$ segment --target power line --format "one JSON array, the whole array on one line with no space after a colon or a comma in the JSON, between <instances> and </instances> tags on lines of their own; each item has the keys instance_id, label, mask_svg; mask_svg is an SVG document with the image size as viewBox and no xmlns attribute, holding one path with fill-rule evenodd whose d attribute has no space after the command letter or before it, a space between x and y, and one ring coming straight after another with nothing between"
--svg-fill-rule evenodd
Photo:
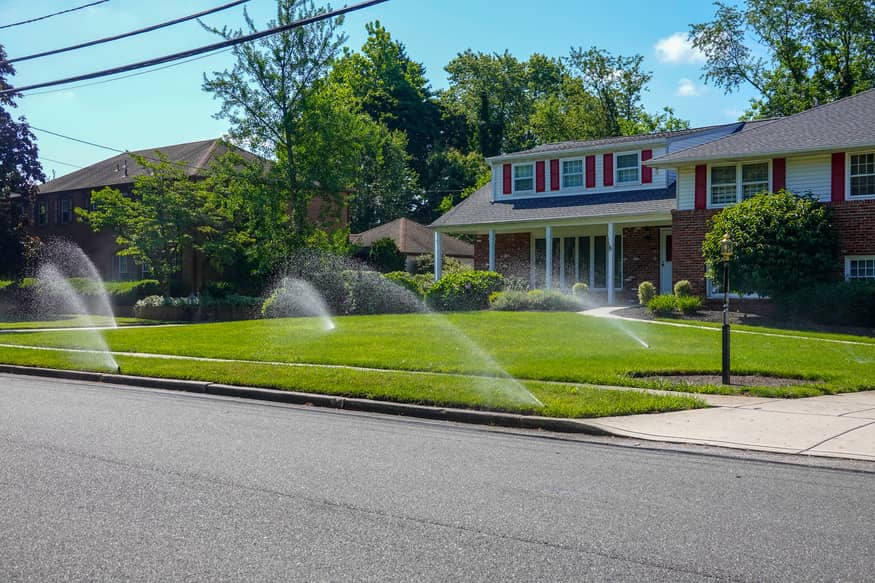
<instances>
[{"instance_id":1,"label":"power line","mask_svg":"<svg viewBox=\"0 0 875 583\"><path fill-rule=\"evenodd\" d=\"M309 17L281 26L238 37L198 48L140 62L68 78L21 87L1 90L0 95L65 84L117 74L166 63L248 42L310 24L342 15L378 4L386 2L388 0L368 0L357 4Z\"/></svg>"},{"instance_id":2,"label":"power line","mask_svg":"<svg viewBox=\"0 0 875 583\"><path fill-rule=\"evenodd\" d=\"M22 25L31 23L46 19L55 16L83 9L89 7L107 2L110 0L100 0L72 8L35 18L0 26L0 29L4 29Z\"/></svg>"},{"instance_id":3,"label":"power line","mask_svg":"<svg viewBox=\"0 0 875 583\"><path fill-rule=\"evenodd\" d=\"M125 153L127 151L107 146L98 144L69 136L44 129L39 128L32 125L31 124L30 129L34 130L66 139L99 148L118 153Z\"/></svg>"},{"instance_id":4,"label":"power line","mask_svg":"<svg viewBox=\"0 0 875 583\"><path fill-rule=\"evenodd\" d=\"M39 156L40 160L44 160L52 163L64 165L80 169L84 168L83 166L70 163L57 160L43 156Z\"/></svg>"},{"instance_id":5,"label":"power line","mask_svg":"<svg viewBox=\"0 0 875 583\"><path fill-rule=\"evenodd\" d=\"M217 12L225 10L247 2L250 0L235 0L235 1L210 9L204 11L136 30L75 45L20 57L12 58L5 61L10 63L39 58L80 49L121 39L142 34L184 22Z\"/></svg>"}]
</instances>

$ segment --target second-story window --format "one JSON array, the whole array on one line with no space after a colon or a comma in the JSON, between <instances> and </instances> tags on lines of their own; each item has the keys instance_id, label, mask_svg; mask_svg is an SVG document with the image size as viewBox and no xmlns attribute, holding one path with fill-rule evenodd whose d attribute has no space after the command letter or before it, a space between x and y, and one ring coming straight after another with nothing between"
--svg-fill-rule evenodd
<instances>
[{"instance_id":1,"label":"second-story window","mask_svg":"<svg viewBox=\"0 0 875 583\"><path fill-rule=\"evenodd\" d=\"M562 162L562 187L565 188L579 187L583 186L584 181L583 166L583 160L566 160Z\"/></svg>"},{"instance_id":2,"label":"second-story window","mask_svg":"<svg viewBox=\"0 0 875 583\"><path fill-rule=\"evenodd\" d=\"M713 166L710 170L710 205L715 206L722 206L739 202L748 199L761 192L769 191L769 166L767 162L747 164L720 166Z\"/></svg>"},{"instance_id":3,"label":"second-story window","mask_svg":"<svg viewBox=\"0 0 875 583\"><path fill-rule=\"evenodd\" d=\"M534 164L522 164L514 166L514 191L517 192L534 190Z\"/></svg>"},{"instance_id":4,"label":"second-story window","mask_svg":"<svg viewBox=\"0 0 875 583\"><path fill-rule=\"evenodd\" d=\"M867 153L863 154L854 154L850 156L850 194L852 197L859 196L875 196L875 153Z\"/></svg>"},{"instance_id":5,"label":"second-story window","mask_svg":"<svg viewBox=\"0 0 875 583\"><path fill-rule=\"evenodd\" d=\"M63 224L69 224L72 220L72 200L68 199L62 199L60 202L60 222Z\"/></svg>"},{"instance_id":6,"label":"second-story window","mask_svg":"<svg viewBox=\"0 0 875 583\"><path fill-rule=\"evenodd\" d=\"M634 183L639 181L639 156L637 152L636 153L618 154L616 158L617 162L616 179L617 184L630 183Z\"/></svg>"}]
</instances>

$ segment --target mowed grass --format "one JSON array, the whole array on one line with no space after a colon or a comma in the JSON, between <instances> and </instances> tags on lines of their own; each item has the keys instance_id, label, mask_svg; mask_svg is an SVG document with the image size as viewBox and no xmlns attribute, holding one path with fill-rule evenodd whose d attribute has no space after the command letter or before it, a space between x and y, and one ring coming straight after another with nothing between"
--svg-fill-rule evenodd
<instances>
[{"instance_id":1,"label":"mowed grass","mask_svg":"<svg viewBox=\"0 0 875 583\"><path fill-rule=\"evenodd\" d=\"M502 370L519 379L546 404L571 390L566 386L543 385L543 381L676 389L695 392L742 393L772 396L804 396L875 388L875 345L841 344L814 337L796 338L776 335L736 334L732 337L733 374L752 374L805 379L804 385L784 387L740 387L672 385L640 377L651 374L718 374L720 369L720 335L717 331L594 318L568 313L481 312L440 315L396 315L335 318L336 329L327 333L316 319L265 320L106 331L105 337L112 351L242 360L246 363L158 362L137 357L137 373L122 365L125 372L295 389L319 390L354 395L377 395L374 383L388 383L393 389L380 398L472 406L505 407L497 397L484 398L492 391L478 386L469 399L462 388L473 384L465 377L405 375L400 371L418 371L472 375L502 375ZM89 348L91 342L83 332L57 332L2 335L0 343ZM370 371L289 368L265 363L302 363L383 369ZM22 351L2 351L0 356L6 363L21 357ZM490 383L489 379L477 379L475 384Z\"/></svg>"},{"instance_id":2,"label":"mowed grass","mask_svg":"<svg viewBox=\"0 0 875 583\"><path fill-rule=\"evenodd\" d=\"M70 315L66 317L47 320L25 319L14 319L0 320L0 330L19 330L49 328L68 328L92 326L110 326L112 322L109 317L103 316ZM129 317L119 317L114 320L118 326L141 325L155 325L155 321Z\"/></svg>"}]
</instances>

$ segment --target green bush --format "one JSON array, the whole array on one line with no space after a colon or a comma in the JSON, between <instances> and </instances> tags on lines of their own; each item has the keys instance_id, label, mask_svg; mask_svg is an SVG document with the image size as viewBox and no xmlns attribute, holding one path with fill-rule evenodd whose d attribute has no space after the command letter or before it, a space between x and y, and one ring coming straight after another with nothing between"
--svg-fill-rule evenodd
<instances>
[{"instance_id":1,"label":"green bush","mask_svg":"<svg viewBox=\"0 0 875 583\"><path fill-rule=\"evenodd\" d=\"M224 281L209 281L204 286L204 294L213 298L217 298L221 299L234 292L234 289L231 283Z\"/></svg>"},{"instance_id":2,"label":"green bush","mask_svg":"<svg viewBox=\"0 0 875 583\"><path fill-rule=\"evenodd\" d=\"M522 292L513 291L494 292L489 298L491 309L502 311L576 311L581 309L581 302L572 296L567 295L557 290L532 290L528 292Z\"/></svg>"},{"instance_id":3,"label":"green bush","mask_svg":"<svg viewBox=\"0 0 875 583\"><path fill-rule=\"evenodd\" d=\"M14 282L14 280L0 280L0 290L6 289L6 288L11 286Z\"/></svg>"},{"instance_id":4,"label":"green bush","mask_svg":"<svg viewBox=\"0 0 875 583\"><path fill-rule=\"evenodd\" d=\"M415 274L434 275L434 254L424 254L417 256L414 260L414 265L413 269ZM442 267L442 276L458 272L471 271L474 269L469 265L464 263L460 260L452 257L444 256Z\"/></svg>"},{"instance_id":5,"label":"green bush","mask_svg":"<svg viewBox=\"0 0 875 583\"><path fill-rule=\"evenodd\" d=\"M381 274L373 271L348 270L342 274L349 293L349 303L347 313L359 315L399 313L410 313L423 311L424 305L417 294L403 287L396 285Z\"/></svg>"},{"instance_id":6,"label":"green bush","mask_svg":"<svg viewBox=\"0 0 875 583\"><path fill-rule=\"evenodd\" d=\"M687 297L693 295L693 291L692 284L687 280L681 280L676 282L673 289L675 296L679 297Z\"/></svg>"},{"instance_id":7,"label":"green bush","mask_svg":"<svg viewBox=\"0 0 875 583\"><path fill-rule=\"evenodd\" d=\"M843 281L811 285L780 297L776 302L780 317L788 319L814 322L819 324L873 327L875 323L875 282L859 281Z\"/></svg>"},{"instance_id":8,"label":"green bush","mask_svg":"<svg viewBox=\"0 0 875 583\"><path fill-rule=\"evenodd\" d=\"M520 291L525 292L529 291L530 285L530 279L514 276L505 277L504 291Z\"/></svg>"},{"instance_id":9,"label":"green bush","mask_svg":"<svg viewBox=\"0 0 875 583\"><path fill-rule=\"evenodd\" d=\"M589 286L585 283L579 282L572 285L572 292L573 296L581 300L587 297L589 290Z\"/></svg>"},{"instance_id":10,"label":"green bush","mask_svg":"<svg viewBox=\"0 0 875 583\"><path fill-rule=\"evenodd\" d=\"M665 317L673 314L677 306L677 297L673 295L664 294L653 297L647 304L648 311L655 316Z\"/></svg>"},{"instance_id":11,"label":"green bush","mask_svg":"<svg viewBox=\"0 0 875 583\"><path fill-rule=\"evenodd\" d=\"M368 256L368 263L377 270L383 273L397 271L405 269L406 257L398 248L394 240L388 237L384 237L375 241L371 244Z\"/></svg>"},{"instance_id":12,"label":"green bush","mask_svg":"<svg viewBox=\"0 0 875 583\"><path fill-rule=\"evenodd\" d=\"M490 294L503 288L505 281L503 276L495 272L481 271L468 271L447 274L433 284L426 296L429 305L437 310L448 311L475 310L488 308Z\"/></svg>"},{"instance_id":13,"label":"green bush","mask_svg":"<svg viewBox=\"0 0 875 583\"><path fill-rule=\"evenodd\" d=\"M413 275L403 271L396 271L385 274L384 277L390 281L414 293L419 297L424 298L428 290L431 286L434 278L430 275L420 274Z\"/></svg>"},{"instance_id":14,"label":"green bush","mask_svg":"<svg viewBox=\"0 0 875 583\"><path fill-rule=\"evenodd\" d=\"M653 300L656 295L656 289L653 283L649 281L642 281L638 287L638 295L639 305L648 306L651 300Z\"/></svg>"},{"instance_id":15,"label":"green bush","mask_svg":"<svg viewBox=\"0 0 875 583\"><path fill-rule=\"evenodd\" d=\"M689 315L697 313L702 307L703 302L700 297L689 295L676 295L676 307L685 314Z\"/></svg>"}]
</instances>

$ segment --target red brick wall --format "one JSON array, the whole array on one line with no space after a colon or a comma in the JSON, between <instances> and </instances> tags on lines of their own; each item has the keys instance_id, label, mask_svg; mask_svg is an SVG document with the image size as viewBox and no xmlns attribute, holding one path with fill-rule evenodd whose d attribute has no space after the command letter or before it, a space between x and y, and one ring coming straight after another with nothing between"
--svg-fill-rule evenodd
<instances>
[{"instance_id":1,"label":"red brick wall","mask_svg":"<svg viewBox=\"0 0 875 583\"><path fill-rule=\"evenodd\" d=\"M623 245L623 287L625 291L637 292L638 285L643 281L650 281L659 288L659 227L646 226L648 227L627 227L622 229Z\"/></svg>"},{"instance_id":2,"label":"red brick wall","mask_svg":"<svg viewBox=\"0 0 875 583\"><path fill-rule=\"evenodd\" d=\"M529 279L530 275L530 260L531 244L530 233L496 234L496 245L495 252L496 270L503 275L519 277ZM489 247L487 235L477 235L475 240L474 263L475 269L482 270L488 269L488 259Z\"/></svg>"},{"instance_id":3,"label":"red brick wall","mask_svg":"<svg viewBox=\"0 0 875 583\"><path fill-rule=\"evenodd\" d=\"M833 211L833 223L839 234L841 255L870 255L875 254L875 200L867 200L863 201L845 201L831 204ZM844 261L842 257L842 274L844 269Z\"/></svg>"},{"instance_id":4,"label":"red brick wall","mask_svg":"<svg viewBox=\"0 0 875 583\"><path fill-rule=\"evenodd\" d=\"M719 211L713 210L694 210L680 211L674 210L672 214L673 221L672 228L673 259L672 264L672 283L682 280L689 280L695 294L704 296L706 291L706 283L704 261L701 250L704 237L708 229L707 224L708 219Z\"/></svg>"}]
</instances>

